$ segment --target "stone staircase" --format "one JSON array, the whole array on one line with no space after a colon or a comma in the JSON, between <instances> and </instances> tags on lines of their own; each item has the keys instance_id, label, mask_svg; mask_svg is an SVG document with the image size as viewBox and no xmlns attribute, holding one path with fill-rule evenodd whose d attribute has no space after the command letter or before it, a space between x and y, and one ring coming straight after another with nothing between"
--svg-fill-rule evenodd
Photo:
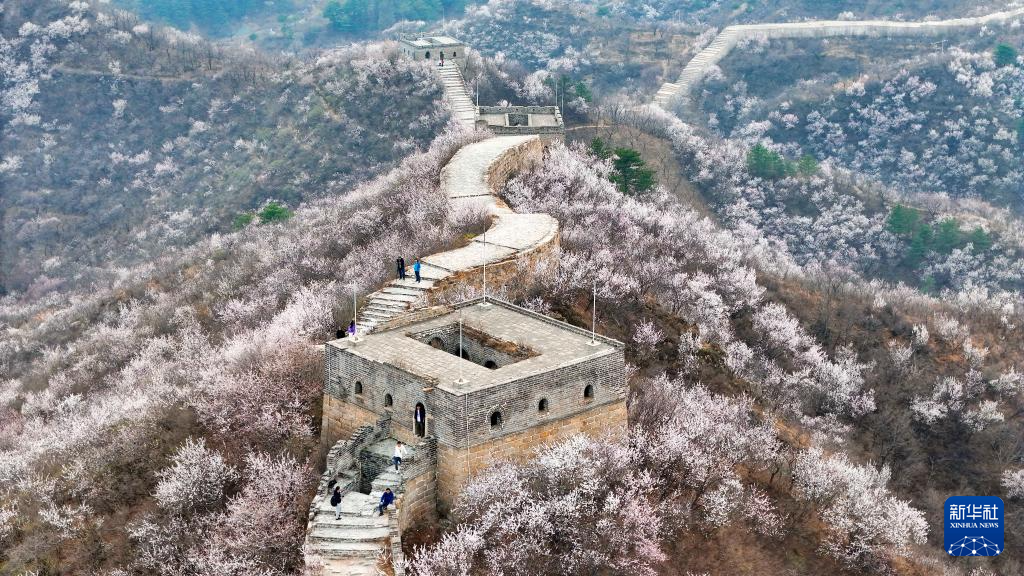
<instances>
[{"instance_id":1,"label":"stone staircase","mask_svg":"<svg viewBox=\"0 0 1024 576\"><path fill-rule=\"evenodd\" d=\"M459 67L454 61L448 61L442 66L438 66L438 72L443 84L446 97L449 101L456 119L470 129L474 128L477 117L477 109L470 95Z\"/></svg>"},{"instance_id":2,"label":"stone staircase","mask_svg":"<svg viewBox=\"0 0 1024 576\"><path fill-rule=\"evenodd\" d=\"M358 315L357 324L358 334L370 333L375 327L405 312L423 297L427 291L434 286L436 282L450 275L449 271L436 268L423 263L421 270L421 283L416 282L410 265L407 271L407 279L403 280L394 279L382 289L370 294L365 305Z\"/></svg>"},{"instance_id":3,"label":"stone staircase","mask_svg":"<svg viewBox=\"0 0 1024 576\"><path fill-rule=\"evenodd\" d=\"M322 499L318 505L307 536L307 546L324 561L324 576L377 576L383 572L378 569L380 555L385 548L390 532L388 515L378 516L374 509L378 502L377 498L357 492L349 492L342 498L342 513L340 519L335 519L335 511L330 505L328 498Z\"/></svg>"},{"instance_id":4,"label":"stone staircase","mask_svg":"<svg viewBox=\"0 0 1024 576\"><path fill-rule=\"evenodd\" d=\"M384 554L389 548L389 541L392 536L391 517L394 512L394 507L382 516L377 515L376 507L385 488L390 488L397 496L402 493L402 475L389 466L383 470L371 481L371 494L364 494L354 490L347 491L342 498L340 518L336 518L336 512L329 502L330 497L324 489L316 498L311 509L306 541L308 552L320 557L324 564L323 575L328 576L380 576L386 574ZM396 441L390 437L372 444L367 450L379 457L390 460ZM357 472L351 469L338 472L335 478L339 486L355 486ZM404 463L409 463L415 460L415 450L408 446Z\"/></svg>"}]
</instances>

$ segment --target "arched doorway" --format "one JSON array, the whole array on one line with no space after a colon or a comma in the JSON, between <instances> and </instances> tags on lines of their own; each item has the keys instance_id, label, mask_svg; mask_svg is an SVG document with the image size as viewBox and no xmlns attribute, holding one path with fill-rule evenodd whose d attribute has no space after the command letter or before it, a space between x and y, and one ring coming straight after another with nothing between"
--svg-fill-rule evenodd
<instances>
[{"instance_id":1,"label":"arched doorway","mask_svg":"<svg viewBox=\"0 0 1024 576\"><path fill-rule=\"evenodd\" d=\"M416 435L423 438L426 434L426 417L425 408L422 403L417 403L414 412L414 430Z\"/></svg>"}]
</instances>

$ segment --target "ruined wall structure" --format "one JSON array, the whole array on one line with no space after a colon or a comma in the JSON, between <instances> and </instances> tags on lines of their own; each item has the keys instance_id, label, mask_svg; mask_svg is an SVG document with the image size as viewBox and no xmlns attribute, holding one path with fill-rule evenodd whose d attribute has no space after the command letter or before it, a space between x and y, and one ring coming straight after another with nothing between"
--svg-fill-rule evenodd
<instances>
[{"instance_id":1,"label":"ruined wall structure","mask_svg":"<svg viewBox=\"0 0 1024 576\"><path fill-rule=\"evenodd\" d=\"M688 62L675 82L663 84L654 99L654 104L665 108L689 105L692 92L711 68L727 56L736 45L743 41L753 39L852 37L875 37L912 36L933 37L956 33L984 26L1007 25L1019 23L1024 14L1024 7L977 17L915 22L905 22L878 20L854 21L829 21L735 25L724 28L711 43Z\"/></svg>"}]
</instances>

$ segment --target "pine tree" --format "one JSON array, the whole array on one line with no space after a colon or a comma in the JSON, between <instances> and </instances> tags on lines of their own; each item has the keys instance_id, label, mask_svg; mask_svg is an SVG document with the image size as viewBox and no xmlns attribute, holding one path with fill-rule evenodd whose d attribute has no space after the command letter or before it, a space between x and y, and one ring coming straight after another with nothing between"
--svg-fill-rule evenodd
<instances>
[{"instance_id":1,"label":"pine tree","mask_svg":"<svg viewBox=\"0 0 1024 576\"><path fill-rule=\"evenodd\" d=\"M892 209L888 218L888 229L895 234L903 236L911 235L916 230L920 223L920 213L916 210L897 203Z\"/></svg>"},{"instance_id":2,"label":"pine tree","mask_svg":"<svg viewBox=\"0 0 1024 576\"><path fill-rule=\"evenodd\" d=\"M613 153L610 147L606 144L604 140L599 137L595 137L590 144L590 152L595 156L602 159L608 159L612 157Z\"/></svg>"},{"instance_id":3,"label":"pine tree","mask_svg":"<svg viewBox=\"0 0 1024 576\"><path fill-rule=\"evenodd\" d=\"M994 51L994 59L997 67L1002 67L1016 64L1018 53L1015 48L1007 44L999 44Z\"/></svg>"},{"instance_id":4,"label":"pine tree","mask_svg":"<svg viewBox=\"0 0 1024 576\"><path fill-rule=\"evenodd\" d=\"M936 230L934 241L935 250L944 254L948 254L961 245L961 234L958 223L955 219L947 218L938 223Z\"/></svg>"},{"instance_id":5,"label":"pine tree","mask_svg":"<svg viewBox=\"0 0 1024 576\"><path fill-rule=\"evenodd\" d=\"M785 161L780 154L770 150L762 144L757 144L748 152L747 159L747 168L751 175L765 179L777 179L786 176L789 171Z\"/></svg>"},{"instance_id":6,"label":"pine tree","mask_svg":"<svg viewBox=\"0 0 1024 576\"><path fill-rule=\"evenodd\" d=\"M646 163L641 157L639 152L630 148L616 148L613 163L616 173L612 178L622 192L626 194L639 195L653 188L655 184L654 171L646 167Z\"/></svg>"}]
</instances>

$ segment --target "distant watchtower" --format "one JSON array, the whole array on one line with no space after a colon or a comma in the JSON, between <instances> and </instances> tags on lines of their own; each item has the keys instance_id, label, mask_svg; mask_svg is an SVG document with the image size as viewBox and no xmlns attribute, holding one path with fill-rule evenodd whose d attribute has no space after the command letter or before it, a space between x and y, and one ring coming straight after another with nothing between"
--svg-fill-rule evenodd
<instances>
[{"instance_id":1,"label":"distant watchtower","mask_svg":"<svg viewBox=\"0 0 1024 576\"><path fill-rule=\"evenodd\" d=\"M497 459L525 459L539 445L579 433L594 434L626 426L625 367L622 343L495 299L477 299L454 306L442 306L412 314L406 324L364 336L358 341L343 338L326 344L326 377L323 414L324 441L329 445L352 434L357 429L390 414L390 434L411 445L428 436L436 440L436 488L427 492L436 496L436 509L447 512L468 476Z\"/></svg>"},{"instance_id":2,"label":"distant watchtower","mask_svg":"<svg viewBox=\"0 0 1024 576\"><path fill-rule=\"evenodd\" d=\"M402 53L415 60L426 60L438 63L443 58L445 62L455 62L461 70L465 68L465 59L466 45L456 39L446 36L425 36L427 37L405 38L400 41Z\"/></svg>"}]
</instances>

